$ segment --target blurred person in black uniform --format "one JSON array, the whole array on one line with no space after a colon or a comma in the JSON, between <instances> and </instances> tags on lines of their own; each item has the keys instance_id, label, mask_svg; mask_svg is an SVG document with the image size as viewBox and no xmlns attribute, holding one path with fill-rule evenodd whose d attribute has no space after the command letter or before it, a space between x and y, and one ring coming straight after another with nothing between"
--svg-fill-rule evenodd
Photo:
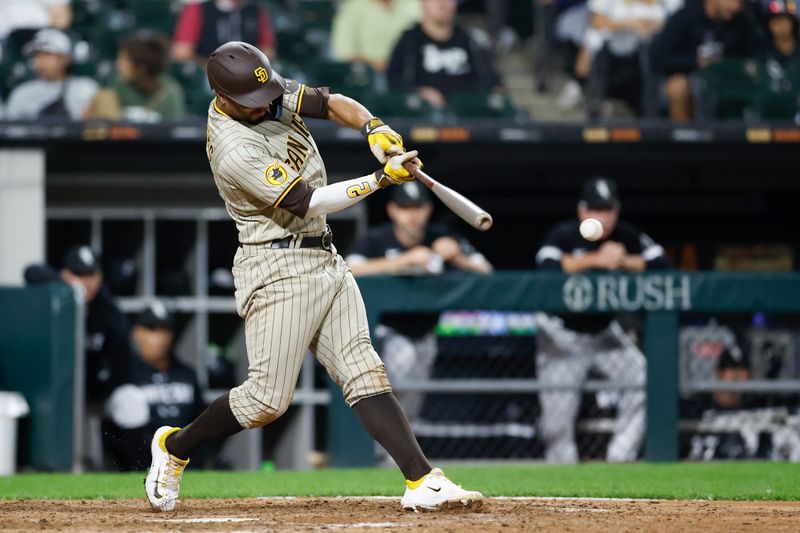
<instances>
[{"instance_id":1,"label":"blurred person in black uniform","mask_svg":"<svg viewBox=\"0 0 800 533\"><path fill-rule=\"evenodd\" d=\"M423 15L420 23L403 33L393 51L390 59L387 75L390 88L397 91L416 91L421 98L437 109L445 108L448 94L458 92L498 92L502 90L500 78L493 65L489 49L478 44L463 28L456 24L457 0L422 0Z\"/></svg>"},{"instance_id":2,"label":"blurred person in black uniform","mask_svg":"<svg viewBox=\"0 0 800 533\"><path fill-rule=\"evenodd\" d=\"M800 462L800 431L791 420L791 409L786 410L779 406L769 406L768 398L734 390L716 390L710 394L698 394L687 403L685 417L698 419L699 424L698 431L689 438L688 460L721 460L763 458ZM715 379L721 382L737 383L750 381L754 377L749 361L735 345L720 353L714 372Z\"/></svg>"},{"instance_id":3,"label":"blurred person in black uniform","mask_svg":"<svg viewBox=\"0 0 800 533\"><path fill-rule=\"evenodd\" d=\"M755 457L758 449L748 445L739 431L742 427L731 427L729 432L707 433L692 436L689 454L689 460L732 459L743 459ZM753 400L740 392L734 391L714 391L711 395L700 395L693 407L697 410L700 418L709 420L721 413L746 409L754 407ZM742 382L751 379L750 367L738 348L734 350L726 349L720 354L715 371L715 378L720 381L733 382Z\"/></svg>"},{"instance_id":4,"label":"blurred person in black uniform","mask_svg":"<svg viewBox=\"0 0 800 533\"><path fill-rule=\"evenodd\" d=\"M386 208L391 222L374 228L360 241L356 243L345 259L354 276L379 275L437 275L447 271L467 271L486 274L493 271L490 262L464 238L444 225L428 223L433 210L430 194L425 186L415 181L393 188ZM422 316L416 314L385 316L376 328L376 341L383 347L380 351L390 380L428 380L436 356L436 338L434 329L438 321L436 314ZM394 393L411 423L419 415L424 397L420 394Z\"/></svg>"},{"instance_id":5,"label":"blurred person in black uniform","mask_svg":"<svg viewBox=\"0 0 800 533\"><path fill-rule=\"evenodd\" d=\"M558 316L539 313L537 317L539 328L537 339L537 376L544 385L563 385L563 389L540 392L541 415L540 426L547 461L553 463L576 463L579 458L575 437L575 421L580 406L581 392L579 388L591 370L599 370L611 380L644 385L646 366L645 357L614 316L582 313ZM568 274L615 271L636 273L668 267L664 249L645 234L630 224L619 220L620 203L615 182L605 177L595 177L584 184L577 210L578 216L557 225L548 233L535 258L537 267L542 270L561 271ZM643 389L628 389L620 392L615 429L605 457L611 462L632 461L637 458L644 433L645 397ZM598 241L586 241L579 232L580 223L589 217L602 222L604 233Z\"/></svg>"},{"instance_id":6,"label":"blurred person in black uniform","mask_svg":"<svg viewBox=\"0 0 800 533\"><path fill-rule=\"evenodd\" d=\"M85 297L86 334L85 339L86 357L86 399L88 404L98 404L105 400L117 383L124 381L130 356L129 327L127 319L114 302L113 296L103 282L103 276L98 258L89 246L75 246L68 251L63 262L63 267L60 272L48 265L33 265L26 268L24 276L28 285L62 281L81 288Z\"/></svg>"},{"instance_id":7,"label":"blurred person in black uniform","mask_svg":"<svg viewBox=\"0 0 800 533\"><path fill-rule=\"evenodd\" d=\"M130 359L130 368L127 381L115 389L107 402L106 409L111 419L104 431L104 441L114 466L121 470L138 470L146 468L150 462L150 437L158 427L165 425L183 427L201 413L205 407L194 370L179 361L173 352L174 332L173 319L161 302L155 301L137 317L132 330L133 351L135 356Z\"/></svg>"},{"instance_id":8,"label":"blurred person in black uniform","mask_svg":"<svg viewBox=\"0 0 800 533\"><path fill-rule=\"evenodd\" d=\"M744 7L744 0L695 0L686 2L683 8L669 18L662 32L656 36L650 48L651 63L656 73L666 79L662 89L668 102L670 118L674 121L690 121L694 116L689 75L723 58L732 57L750 57L756 53L758 46L755 22Z\"/></svg>"}]
</instances>

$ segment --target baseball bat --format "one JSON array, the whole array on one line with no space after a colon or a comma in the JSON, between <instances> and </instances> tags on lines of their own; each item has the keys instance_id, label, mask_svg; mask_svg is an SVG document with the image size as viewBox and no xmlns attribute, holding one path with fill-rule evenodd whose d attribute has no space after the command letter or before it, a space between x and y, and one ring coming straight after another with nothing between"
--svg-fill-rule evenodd
<instances>
[{"instance_id":1,"label":"baseball bat","mask_svg":"<svg viewBox=\"0 0 800 533\"><path fill-rule=\"evenodd\" d=\"M406 163L405 168L436 195L450 210L472 226L481 231L486 231L490 229L494 223L491 215L466 197L454 190L442 184L412 163Z\"/></svg>"}]
</instances>

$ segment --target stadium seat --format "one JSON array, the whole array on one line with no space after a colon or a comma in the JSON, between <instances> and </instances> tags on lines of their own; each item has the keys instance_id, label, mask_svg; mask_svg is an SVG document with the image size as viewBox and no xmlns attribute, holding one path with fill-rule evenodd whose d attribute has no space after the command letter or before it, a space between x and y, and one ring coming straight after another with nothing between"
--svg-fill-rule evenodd
<instances>
[{"instance_id":1,"label":"stadium seat","mask_svg":"<svg viewBox=\"0 0 800 533\"><path fill-rule=\"evenodd\" d=\"M197 116L206 116L210 101L213 97L213 93L209 87L204 69L193 63L175 63L170 66L170 74L183 88L186 100L187 114Z\"/></svg>"},{"instance_id":2,"label":"stadium seat","mask_svg":"<svg viewBox=\"0 0 800 533\"><path fill-rule=\"evenodd\" d=\"M123 11L115 10L111 2L95 0L73 0L72 4L73 10L73 23L71 29L92 44L93 48L96 49L98 57L111 60L115 58L119 39L119 33L133 27L133 18Z\"/></svg>"},{"instance_id":3,"label":"stadium seat","mask_svg":"<svg viewBox=\"0 0 800 533\"><path fill-rule=\"evenodd\" d=\"M329 30L336 10L335 2L328 0L301 0L295 3L297 9L303 26L308 29L320 29Z\"/></svg>"},{"instance_id":4,"label":"stadium seat","mask_svg":"<svg viewBox=\"0 0 800 533\"><path fill-rule=\"evenodd\" d=\"M426 102L422 100L416 95L403 92L389 92L381 94L370 92L369 94L357 95L350 95L355 97L369 109L373 114L384 118L395 117L415 118L424 119L431 119L435 115L433 108Z\"/></svg>"},{"instance_id":5,"label":"stadium seat","mask_svg":"<svg viewBox=\"0 0 800 533\"><path fill-rule=\"evenodd\" d=\"M753 93L750 104L750 110L754 112L757 119L764 120L793 120L800 110L800 81L797 66L793 64L786 68L771 60L766 60L758 63L758 89Z\"/></svg>"},{"instance_id":6,"label":"stadium seat","mask_svg":"<svg viewBox=\"0 0 800 533\"><path fill-rule=\"evenodd\" d=\"M317 58L323 55L318 43L308 39L305 31L299 27L294 28L276 29L276 36L278 57L287 60L297 63L307 62L311 58Z\"/></svg>"},{"instance_id":7,"label":"stadium seat","mask_svg":"<svg viewBox=\"0 0 800 533\"><path fill-rule=\"evenodd\" d=\"M13 62L5 62L0 63L0 76L2 76L2 93L3 99L7 99L13 88L20 84L33 78L34 74L29 62L23 60Z\"/></svg>"},{"instance_id":8,"label":"stadium seat","mask_svg":"<svg viewBox=\"0 0 800 533\"><path fill-rule=\"evenodd\" d=\"M170 36L174 30L177 14L172 6L177 4L168 0L124 0L121 7L133 18L136 29L147 29L163 33Z\"/></svg>"},{"instance_id":9,"label":"stadium seat","mask_svg":"<svg viewBox=\"0 0 800 533\"><path fill-rule=\"evenodd\" d=\"M732 58L725 58L702 69L696 74L697 87L695 107L698 118L741 119L746 106L750 103L752 96L757 89L758 68L754 61Z\"/></svg>"},{"instance_id":10,"label":"stadium seat","mask_svg":"<svg viewBox=\"0 0 800 533\"><path fill-rule=\"evenodd\" d=\"M3 62L14 63L25 60L23 49L26 43L32 40L38 29L34 28L14 29L7 37L2 46L2 58Z\"/></svg>"},{"instance_id":11,"label":"stadium seat","mask_svg":"<svg viewBox=\"0 0 800 533\"><path fill-rule=\"evenodd\" d=\"M454 93L447 97L447 110L458 117L467 118L513 118L516 112L512 104L505 96L497 94L492 95L484 93L470 93L461 92Z\"/></svg>"},{"instance_id":12,"label":"stadium seat","mask_svg":"<svg viewBox=\"0 0 800 533\"><path fill-rule=\"evenodd\" d=\"M332 90L360 95L366 92L375 91L375 73L369 66L363 63L315 62L308 65L309 82L317 85L330 86Z\"/></svg>"}]
</instances>

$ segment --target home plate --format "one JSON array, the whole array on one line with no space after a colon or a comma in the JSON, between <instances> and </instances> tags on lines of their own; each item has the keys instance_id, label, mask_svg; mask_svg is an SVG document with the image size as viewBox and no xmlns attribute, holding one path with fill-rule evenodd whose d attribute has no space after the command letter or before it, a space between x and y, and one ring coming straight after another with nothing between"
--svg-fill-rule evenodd
<instances>
[{"instance_id":1,"label":"home plate","mask_svg":"<svg viewBox=\"0 0 800 533\"><path fill-rule=\"evenodd\" d=\"M250 522L254 522L259 520L258 518L238 517L201 517L197 518L184 518L162 519L150 519L149 522L185 523L227 523Z\"/></svg>"}]
</instances>

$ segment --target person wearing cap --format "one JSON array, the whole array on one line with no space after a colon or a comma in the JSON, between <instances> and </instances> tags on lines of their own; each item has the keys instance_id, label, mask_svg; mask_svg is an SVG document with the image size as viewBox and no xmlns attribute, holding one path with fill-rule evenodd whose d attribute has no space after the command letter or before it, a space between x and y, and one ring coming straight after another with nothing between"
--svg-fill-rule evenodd
<instances>
[{"instance_id":1,"label":"person wearing cap","mask_svg":"<svg viewBox=\"0 0 800 533\"><path fill-rule=\"evenodd\" d=\"M609 379L644 386L645 357L614 316L587 314L569 314L558 316L538 313L539 333L537 337L537 376L544 386L557 385L564 388L554 390L546 389L539 394L541 409L540 428L547 461L553 463L576 463L579 458L575 437L575 423L581 400L581 385L592 370L605 374ZM591 272L627 272L634 273L669 268L664 249L647 235L628 223L619 219L621 205L615 181L600 175L587 181L582 188L576 217L558 224L548 233L534 259L538 269L575 274ZM644 433L645 397L641 388L620 391L613 437L607 449L606 458L610 461L632 461L637 458ZM603 224L603 233L599 240L591 242L584 239L579 232L580 223L589 217L598 220Z\"/></svg>"},{"instance_id":2,"label":"person wearing cap","mask_svg":"<svg viewBox=\"0 0 800 533\"><path fill-rule=\"evenodd\" d=\"M242 41L256 46L271 58L275 56L276 39L269 14L262 6L249 0L208 0L204 2L187 2L179 15L175 29L171 54L174 61L185 63L192 61L204 64L215 49L228 41Z\"/></svg>"},{"instance_id":3,"label":"person wearing cap","mask_svg":"<svg viewBox=\"0 0 800 533\"><path fill-rule=\"evenodd\" d=\"M125 378L130 355L129 324L124 314L119 310L108 288L104 285L100 262L97 256L89 246L76 246L69 249L63 260L63 268L59 271L48 265L32 265L25 268L24 277L28 285L33 285L52 282L64 282L76 287L83 295L85 303L86 332L85 337L86 359L86 396L88 404L99 404L106 399L117 382Z\"/></svg>"},{"instance_id":4,"label":"person wearing cap","mask_svg":"<svg viewBox=\"0 0 800 533\"><path fill-rule=\"evenodd\" d=\"M428 224L433 208L430 194L426 187L415 181L394 188L386 207L391 222L371 229L365 237L356 242L345 260L354 276L381 275L435 275L454 270L468 271L486 274L493 270L491 263L465 238L441 224ZM391 380L428 379L436 357L436 337L434 330L439 317L435 315L415 316L411 317L384 317L376 329L376 338L381 347L382 358ZM411 423L419 416L424 398L422 394L397 392L396 396Z\"/></svg>"},{"instance_id":5,"label":"person wearing cap","mask_svg":"<svg viewBox=\"0 0 800 533\"><path fill-rule=\"evenodd\" d=\"M357 242L346 258L348 265L355 276L390 274L439 274L446 270L459 270L490 274L493 265L463 237L442 224L428 224L433 211L430 192L418 182L410 182L392 190L386 209L390 222L370 230L365 237Z\"/></svg>"},{"instance_id":6,"label":"person wearing cap","mask_svg":"<svg viewBox=\"0 0 800 533\"><path fill-rule=\"evenodd\" d=\"M136 317L131 333L133 347L127 379L114 390L105 407L112 420L104 432L105 443L114 464L119 470L140 470L149 466L149 436L159 427L164 425L185 426L205 408L195 371L176 358L174 350L175 331L174 320L162 302L154 301Z\"/></svg>"},{"instance_id":7,"label":"person wearing cap","mask_svg":"<svg viewBox=\"0 0 800 533\"><path fill-rule=\"evenodd\" d=\"M32 58L36 79L25 82L14 88L10 93L7 105L6 118L10 120L33 120L39 118L58 118L68 120L81 120L85 112L98 90L98 83L89 77L73 76L68 73L72 51L72 44L67 34L55 29L43 29L36 33L32 41L27 44L24 49L25 53Z\"/></svg>"},{"instance_id":8,"label":"person wearing cap","mask_svg":"<svg viewBox=\"0 0 800 533\"><path fill-rule=\"evenodd\" d=\"M210 55L206 70L209 82L216 95L208 110L206 153L217 189L231 218L237 223L239 242L232 267L238 315L244 320L249 368L246 380L214 400L195 420L183 428L163 426L152 435L152 462L145 480L145 493L152 508L170 512L177 506L183 472L193 451L205 442L268 425L281 417L289 409L306 352L310 350L342 391L343 398L366 431L389 452L407 482L400 506L406 509L480 508L484 497L478 492L463 490L427 461L392 390L382 361L372 345L364 302L354 277L334 245L326 215L346 209L379 191L415 180L416 169L422 166L416 150L406 151L401 136L356 100L322 87L311 87L282 77L259 48L237 40L222 45ZM322 119L361 132L380 167L363 175L330 183L308 119Z\"/></svg>"}]
</instances>

